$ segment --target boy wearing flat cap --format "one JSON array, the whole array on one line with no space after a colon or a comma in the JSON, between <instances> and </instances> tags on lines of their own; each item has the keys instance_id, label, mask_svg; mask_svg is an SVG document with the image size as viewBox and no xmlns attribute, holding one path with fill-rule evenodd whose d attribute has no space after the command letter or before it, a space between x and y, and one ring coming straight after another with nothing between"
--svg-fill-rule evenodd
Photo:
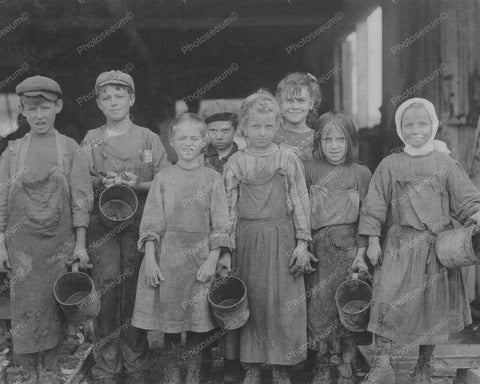
<instances>
[{"instance_id":1,"label":"boy wearing flat cap","mask_svg":"<svg viewBox=\"0 0 480 384\"><path fill-rule=\"evenodd\" d=\"M13 349L23 367L24 382L32 383L43 382L55 383L55 376L45 378L49 353L58 345L64 334L64 325L52 292L53 284L58 277L67 271L67 264L79 259L82 268L88 263L85 241L91 207L90 198L92 191L87 162L78 145L74 140L59 133L54 126L56 116L62 109L62 90L56 81L40 75L24 79L15 89L20 98L20 110L32 130L19 140L11 141L0 159L0 222L0 271L10 270L15 283L11 285L11 312Z\"/></svg>"},{"instance_id":2,"label":"boy wearing flat cap","mask_svg":"<svg viewBox=\"0 0 480 384\"><path fill-rule=\"evenodd\" d=\"M204 154L205 162L205 166L213 169L222 174L224 166L232 155L238 151L238 146L234 140L238 123L238 119L240 112L240 108L236 105L226 100L221 99L213 102L202 112L202 116L205 120L209 142ZM228 332L224 342L225 355L224 358L224 372L223 383L233 383L239 380L241 369L240 361L233 352L229 352L232 347L232 341L236 341L235 335ZM202 368L204 372L209 372L212 362L211 349L207 348L202 351ZM229 251L222 252L218 265L230 272L231 268L231 256ZM218 273L224 273L224 271L219 270Z\"/></svg>"},{"instance_id":3,"label":"boy wearing flat cap","mask_svg":"<svg viewBox=\"0 0 480 384\"><path fill-rule=\"evenodd\" d=\"M143 256L138 250L139 226L147 194L155 174L162 168L170 165L165 149L158 136L148 129L136 125L131 121L129 112L135 101L135 91L133 79L130 75L119 71L109 71L99 75L96 81L97 105L106 118L106 124L87 133L82 145L88 161L95 197L94 207L87 237L90 245L93 268L92 277L98 290L108 285L109 289L101 296L101 310L94 323L95 333L98 340L108 340L103 346L94 351L95 365L92 370L95 383L114 384L118 375L126 373L128 384L145 384L145 372L148 368L146 331L135 328L130 325L135 302L138 272ZM114 236L109 235L113 228L105 226L101 220L98 204L98 197L102 190L116 184L123 184L132 188L137 194L139 205L133 221L119 224ZM119 329L123 330L117 337L107 337Z\"/></svg>"},{"instance_id":4,"label":"boy wearing flat cap","mask_svg":"<svg viewBox=\"0 0 480 384\"><path fill-rule=\"evenodd\" d=\"M205 166L212 168L223 175L223 167L231 155L238 151L238 147L234 140L240 111L239 107L232 103L225 100L216 100L205 109L202 114L206 124L209 141L210 142L205 151Z\"/></svg>"}]
</instances>

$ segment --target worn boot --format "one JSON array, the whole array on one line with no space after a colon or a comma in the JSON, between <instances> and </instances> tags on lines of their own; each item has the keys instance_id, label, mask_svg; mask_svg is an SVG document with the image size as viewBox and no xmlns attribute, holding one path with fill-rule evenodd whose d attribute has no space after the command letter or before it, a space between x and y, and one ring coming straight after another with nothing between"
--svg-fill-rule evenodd
<instances>
[{"instance_id":1,"label":"worn boot","mask_svg":"<svg viewBox=\"0 0 480 384\"><path fill-rule=\"evenodd\" d=\"M414 369L413 376L412 375L413 384L430 384L432 383L431 378L431 373L432 369L430 364L425 364L419 365L418 362Z\"/></svg>"},{"instance_id":2,"label":"worn boot","mask_svg":"<svg viewBox=\"0 0 480 384\"><path fill-rule=\"evenodd\" d=\"M413 384L430 384L432 383L431 379L432 367L431 361L435 347L434 345L420 345L419 350L419 357L412 376Z\"/></svg>"},{"instance_id":3,"label":"worn boot","mask_svg":"<svg viewBox=\"0 0 480 384\"><path fill-rule=\"evenodd\" d=\"M16 362L20 364L19 369L14 376L13 383L24 384L38 384L38 354L36 353L34 354L30 354L16 355L15 358Z\"/></svg>"},{"instance_id":4,"label":"worn boot","mask_svg":"<svg viewBox=\"0 0 480 384\"><path fill-rule=\"evenodd\" d=\"M242 384L261 384L261 369L259 364L248 364L247 367L245 376L242 382Z\"/></svg>"},{"instance_id":5,"label":"worn boot","mask_svg":"<svg viewBox=\"0 0 480 384\"><path fill-rule=\"evenodd\" d=\"M313 372L314 374L312 379L311 384L333 384L334 382L335 375L334 371L334 367L331 362L329 353L323 353L317 352L315 361L316 360Z\"/></svg>"},{"instance_id":6,"label":"worn boot","mask_svg":"<svg viewBox=\"0 0 480 384\"><path fill-rule=\"evenodd\" d=\"M356 351L355 355L352 360L352 369L354 376L358 379L356 380L361 380L365 377L368 372L370 368L369 364L365 358L360 351L356 347Z\"/></svg>"},{"instance_id":7,"label":"worn boot","mask_svg":"<svg viewBox=\"0 0 480 384\"><path fill-rule=\"evenodd\" d=\"M213 362L212 356L212 352L211 348L207 348L202 351L201 358L201 375L205 377L211 376L210 375L212 370Z\"/></svg>"},{"instance_id":8,"label":"worn boot","mask_svg":"<svg viewBox=\"0 0 480 384\"><path fill-rule=\"evenodd\" d=\"M381 355L376 357L374 363L362 384L396 384L396 380L394 371L391 365L390 359L390 355Z\"/></svg>"},{"instance_id":9,"label":"worn boot","mask_svg":"<svg viewBox=\"0 0 480 384\"><path fill-rule=\"evenodd\" d=\"M201 364L201 353L196 353L194 354L188 358L187 365L187 373L185 383L188 384L200 384L200 380L201 376L200 374Z\"/></svg>"},{"instance_id":10,"label":"worn boot","mask_svg":"<svg viewBox=\"0 0 480 384\"><path fill-rule=\"evenodd\" d=\"M273 381L272 379L273 384L291 384L290 378L289 378L287 370L287 367L278 365L274 365L272 371Z\"/></svg>"},{"instance_id":11,"label":"worn boot","mask_svg":"<svg viewBox=\"0 0 480 384\"><path fill-rule=\"evenodd\" d=\"M352 367L350 363L342 363L337 366L337 369L339 373L337 384L355 384L355 381L353 375Z\"/></svg>"},{"instance_id":12,"label":"worn boot","mask_svg":"<svg viewBox=\"0 0 480 384\"><path fill-rule=\"evenodd\" d=\"M224 358L224 362L223 383L226 384L235 384L240 382L241 371L241 367L240 360L238 359L228 359Z\"/></svg>"},{"instance_id":13,"label":"worn boot","mask_svg":"<svg viewBox=\"0 0 480 384\"><path fill-rule=\"evenodd\" d=\"M166 345L166 353L165 351L166 362L164 380L165 384L182 384L181 378L180 363L180 345Z\"/></svg>"},{"instance_id":14,"label":"worn boot","mask_svg":"<svg viewBox=\"0 0 480 384\"><path fill-rule=\"evenodd\" d=\"M334 374L332 368L332 366L328 363L323 362L317 365L314 370L314 375L312 379L311 384L333 384L334 382Z\"/></svg>"}]
</instances>

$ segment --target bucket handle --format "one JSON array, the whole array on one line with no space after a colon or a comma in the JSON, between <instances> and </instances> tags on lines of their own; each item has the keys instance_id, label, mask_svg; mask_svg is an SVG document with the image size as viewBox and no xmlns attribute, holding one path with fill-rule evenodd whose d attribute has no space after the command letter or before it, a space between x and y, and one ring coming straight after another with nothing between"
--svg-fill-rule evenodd
<instances>
[{"instance_id":1,"label":"bucket handle","mask_svg":"<svg viewBox=\"0 0 480 384\"><path fill-rule=\"evenodd\" d=\"M349 275L349 280L360 280L365 282L366 281L370 281L373 279L371 274L367 271L368 272L360 272L362 273L355 272L351 272L350 277Z\"/></svg>"},{"instance_id":2,"label":"bucket handle","mask_svg":"<svg viewBox=\"0 0 480 384\"><path fill-rule=\"evenodd\" d=\"M73 262L71 265L71 271L74 272L78 272L80 268L80 263L78 262ZM90 264L88 264L84 267L87 269L91 269L92 267L92 265Z\"/></svg>"},{"instance_id":3,"label":"bucket handle","mask_svg":"<svg viewBox=\"0 0 480 384\"><path fill-rule=\"evenodd\" d=\"M72 272L78 272L80 268L80 261L77 257L76 259L70 258L72 259L67 260L66 264L70 266ZM83 266L82 265L82 269L89 269L93 268L93 265L89 263Z\"/></svg>"},{"instance_id":4,"label":"bucket handle","mask_svg":"<svg viewBox=\"0 0 480 384\"><path fill-rule=\"evenodd\" d=\"M79 270L79 262L75 262L71 264L71 271L74 272L78 272Z\"/></svg>"}]
</instances>

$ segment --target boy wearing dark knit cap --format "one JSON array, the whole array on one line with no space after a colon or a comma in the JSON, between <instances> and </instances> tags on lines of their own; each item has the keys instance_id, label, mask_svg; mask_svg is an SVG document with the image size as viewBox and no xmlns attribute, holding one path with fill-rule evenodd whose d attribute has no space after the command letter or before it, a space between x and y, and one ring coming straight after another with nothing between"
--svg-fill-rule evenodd
<instances>
[{"instance_id":1,"label":"boy wearing dark knit cap","mask_svg":"<svg viewBox=\"0 0 480 384\"><path fill-rule=\"evenodd\" d=\"M88 161L95 195L95 202L88 234L89 247L92 251L91 257L94 268L92 276L97 288L110 287L101 297L101 310L94 323L97 340L107 340L102 346L94 351L95 365L91 370L96 384L114 384L122 373L127 374L127 384L141 384L146 382L145 373L148 368L146 331L135 328L130 324L135 302L138 272L143 256L138 250L139 226L147 194L155 174L163 167L169 166L165 149L158 136L148 129L136 125L131 121L129 112L135 101L135 91L133 79L130 75L119 71L109 71L99 75L96 82L97 104L106 118L106 124L88 132L82 144ZM132 188L137 194L139 206L132 222L123 222L112 237L112 228L105 226L101 219L98 204L98 197L101 191L115 184L123 184ZM119 333L115 338L110 336Z\"/></svg>"},{"instance_id":2,"label":"boy wearing dark knit cap","mask_svg":"<svg viewBox=\"0 0 480 384\"><path fill-rule=\"evenodd\" d=\"M205 166L213 169L222 174L224 166L232 155L238 151L238 146L234 140L238 123L238 119L240 112L240 108L233 103L226 100L221 99L213 102L202 112L202 116L205 120L209 142L204 154L205 162ZM224 344L225 349L223 382L226 384L238 382L241 371L241 367L239 359L233 353L233 359L229 350L233 341L236 341L235 336L228 332L226 338L229 342ZM225 271L220 270L216 272L224 273L231 270L231 258L230 251L222 252L218 265ZM211 349L207 348L202 351L202 368L204 372L208 372L212 364L212 360Z\"/></svg>"},{"instance_id":3,"label":"boy wearing dark knit cap","mask_svg":"<svg viewBox=\"0 0 480 384\"><path fill-rule=\"evenodd\" d=\"M238 152L238 147L234 140L238 123L238 118L240 111L239 107L229 101L220 99L215 101L211 104L203 111L202 115L207 126L207 132L210 142L205 151L205 165L215 170L221 174L223 173L223 167L233 153Z\"/></svg>"},{"instance_id":4,"label":"boy wearing dark knit cap","mask_svg":"<svg viewBox=\"0 0 480 384\"><path fill-rule=\"evenodd\" d=\"M23 369L15 382L32 383L57 383L54 372L49 371L49 362L65 333L65 325L52 292L52 287L56 279L67 271L67 265L78 259L81 267L87 267L86 235L91 207L90 198L92 191L87 163L76 141L59 133L54 127L56 115L62 110L62 91L58 83L52 79L41 76L33 76L22 81L15 89L20 98L20 110L32 130L22 138L9 143L0 160L0 177L3 181L0 186L0 271L11 270L11 313L13 350Z\"/></svg>"}]
</instances>

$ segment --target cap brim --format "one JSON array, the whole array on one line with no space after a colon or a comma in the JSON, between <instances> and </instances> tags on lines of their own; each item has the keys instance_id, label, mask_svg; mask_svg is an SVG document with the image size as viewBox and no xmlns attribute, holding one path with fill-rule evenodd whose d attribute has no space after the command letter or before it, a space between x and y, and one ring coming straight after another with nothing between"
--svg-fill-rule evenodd
<instances>
[{"instance_id":1,"label":"cap brim","mask_svg":"<svg viewBox=\"0 0 480 384\"><path fill-rule=\"evenodd\" d=\"M31 97L42 96L48 100L53 101L54 101L60 98L62 96L53 92L45 91L31 91L29 92L25 92L21 94L28 97Z\"/></svg>"},{"instance_id":2,"label":"cap brim","mask_svg":"<svg viewBox=\"0 0 480 384\"><path fill-rule=\"evenodd\" d=\"M118 80L107 80L97 85L96 88L99 88L108 85L118 85L125 86L133 90L132 86L129 83Z\"/></svg>"}]
</instances>

